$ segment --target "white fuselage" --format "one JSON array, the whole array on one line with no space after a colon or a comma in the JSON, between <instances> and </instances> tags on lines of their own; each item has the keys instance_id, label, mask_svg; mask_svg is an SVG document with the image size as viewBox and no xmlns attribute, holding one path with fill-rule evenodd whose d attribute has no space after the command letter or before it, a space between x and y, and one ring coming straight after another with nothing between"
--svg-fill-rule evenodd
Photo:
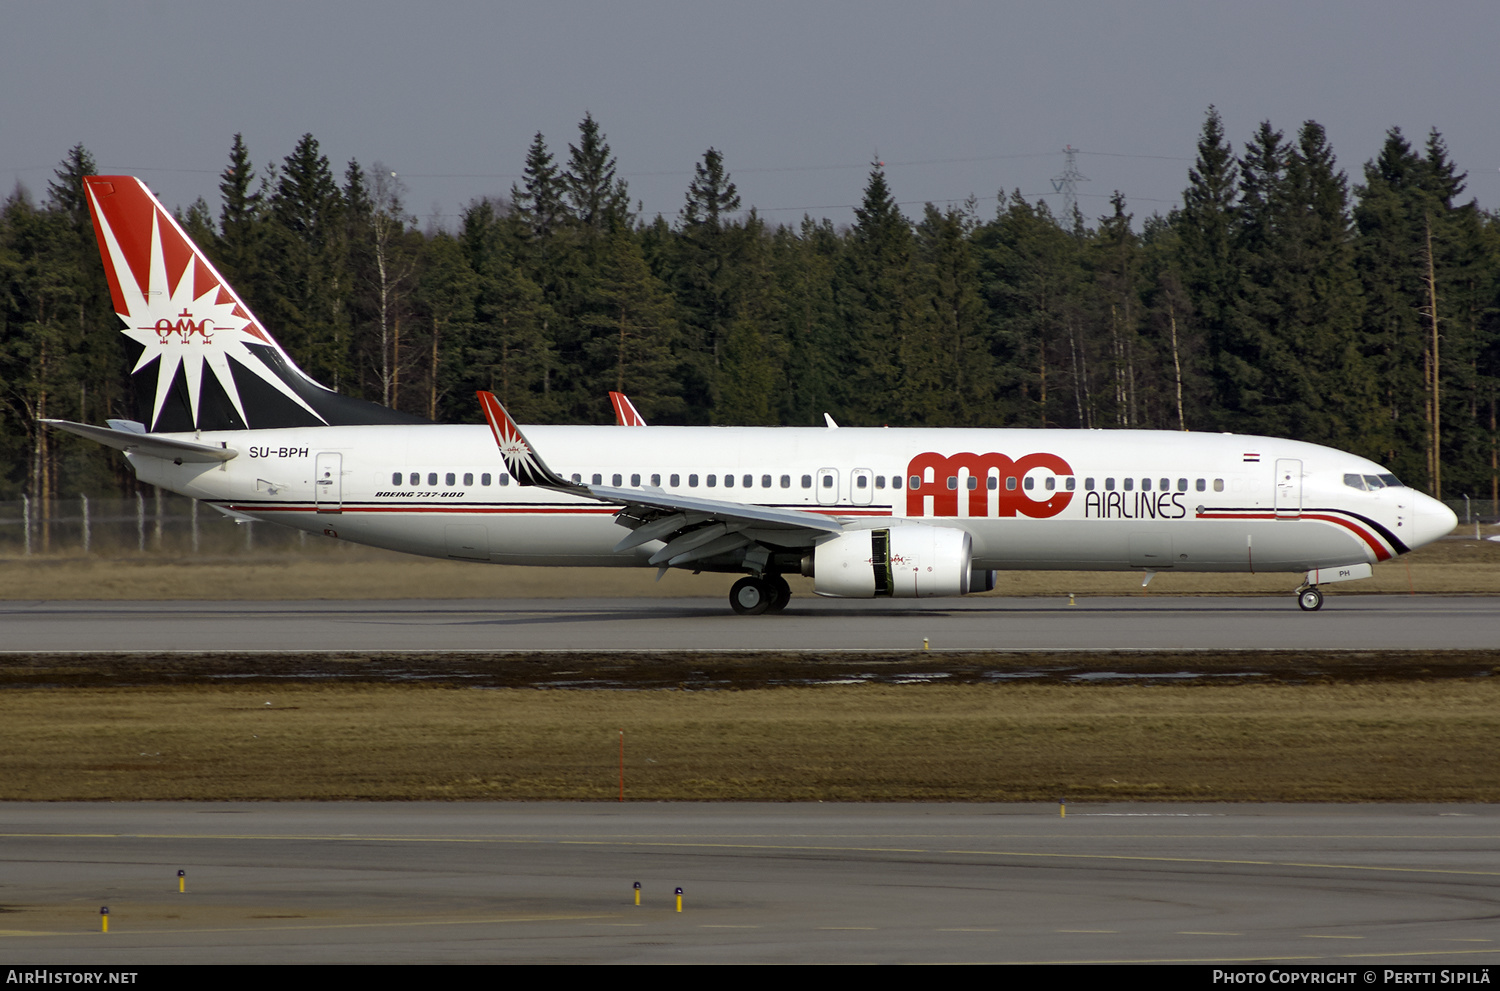
<instances>
[{"instance_id":1,"label":"white fuselage","mask_svg":"<svg viewBox=\"0 0 1500 991\"><path fill-rule=\"evenodd\" d=\"M1443 536L1455 523L1449 509L1408 487L1355 487L1347 477L1379 477L1385 469L1363 458L1307 443L1241 435L1136 431L825 428L531 426L525 433L560 476L616 487L658 487L675 494L827 514L852 529L908 522L965 529L972 537L975 569L1290 571L1374 563ZM618 554L611 549L628 532L612 520L616 507L580 497L518 485L507 476L491 432L485 425L403 425L294 428L174 435L240 452L223 464L183 464L131 454L141 480L212 503L233 514L410 553L508 564L642 566L661 545L657 540Z\"/></svg>"}]
</instances>

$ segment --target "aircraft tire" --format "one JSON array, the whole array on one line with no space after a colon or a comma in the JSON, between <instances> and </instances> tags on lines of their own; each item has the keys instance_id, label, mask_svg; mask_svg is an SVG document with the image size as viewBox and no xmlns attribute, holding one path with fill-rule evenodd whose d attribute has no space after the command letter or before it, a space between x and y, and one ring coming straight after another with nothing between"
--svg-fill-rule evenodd
<instances>
[{"instance_id":1,"label":"aircraft tire","mask_svg":"<svg viewBox=\"0 0 1500 991\"><path fill-rule=\"evenodd\" d=\"M766 576L765 580L772 592L772 599L767 609L768 612L780 612L787 606L791 597L791 590L784 577L774 574Z\"/></svg>"},{"instance_id":2,"label":"aircraft tire","mask_svg":"<svg viewBox=\"0 0 1500 991\"><path fill-rule=\"evenodd\" d=\"M1314 586L1303 590L1298 595L1298 605L1304 611L1318 611L1322 606L1324 597L1322 592Z\"/></svg>"},{"instance_id":3,"label":"aircraft tire","mask_svg":"<svg viewBox=\"0 0 1500 991\"><path fill-rule=\"evenodd\" d=\"M741 579L735 583L731 590L729 598L732 609L739 615L758 615L768 610L775 597L775 593L768 583L759 577L752 576Z\"/></svg>"}]
</instances>

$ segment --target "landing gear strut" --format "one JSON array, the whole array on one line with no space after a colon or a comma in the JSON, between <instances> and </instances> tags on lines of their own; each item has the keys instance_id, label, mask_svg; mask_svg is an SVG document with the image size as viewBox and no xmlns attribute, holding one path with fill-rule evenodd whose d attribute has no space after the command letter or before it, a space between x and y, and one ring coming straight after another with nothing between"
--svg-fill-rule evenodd
<instances>
[{"instance_id":1,"label":"landing gear strut","mask_svg":"<svg viewBox=\"0 0 1500 991\"><path fill-rule=\"evenodd\" d=\"M1315 586L1310 586L1298 592L1298 605L1304 611L1318 611L1322 606L1324 597L1322 592Z\"/></svg>"},{"instance_id":2,"label":"landing gear strut","mask_svg":"<svg viewBox=\"0 0 1500 991\"><path fill-rule=\"evenodd\" d=\"M780 575L773 574L765 576L748 576L737 581L732 588L729 596L731 608L739 615L757 615L767 612L778 612L786 606L791 596L789 585Z\"/></svg>"}]
</instances>

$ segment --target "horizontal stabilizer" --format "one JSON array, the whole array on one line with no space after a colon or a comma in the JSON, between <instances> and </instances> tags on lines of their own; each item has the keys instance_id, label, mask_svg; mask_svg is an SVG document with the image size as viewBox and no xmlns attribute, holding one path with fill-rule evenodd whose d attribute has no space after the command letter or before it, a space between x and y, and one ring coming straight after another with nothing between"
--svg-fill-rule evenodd
<instances>
[{"instance_id":1,"label":"horizontal stabilizer","mask_svg":"<svg viewBox=\"0 0 1500 991\"><path fill-rule=\"evenodd\" d=\"M238 456L238 451L223 444L215 446L172 438L157 434L135 432L54 419L42 419L42 423L128 453L153 457L180 463L215 463L228 461Z\"/></svg>"}]
</instances>

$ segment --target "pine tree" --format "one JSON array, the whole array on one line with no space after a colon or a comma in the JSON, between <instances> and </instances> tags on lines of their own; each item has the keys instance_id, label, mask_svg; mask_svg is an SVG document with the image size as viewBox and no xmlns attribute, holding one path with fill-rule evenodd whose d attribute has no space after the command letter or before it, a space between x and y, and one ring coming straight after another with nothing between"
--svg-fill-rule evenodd
<instances>
[{"instance_id":1,"label":"pine tree","mask_svg":"<svg viewBox=\"0 0 1500 991\"><path fill-rule=\"evenodd\" d=\"M990 359L984 341L984 308L980 293L979 265L973 241L975 203L972 199L962 207L939 212L931 203L925 205L923 218L915 230L922 298L931 306L931 320L923 323L931 330L924 348L918 334L911 336L902 362L904 374L903 400L908 408L903 422L948 426L987 426L991 412L982 397L990 378Z\"/></svg>"},{"instance_id":2,"label":"pine tree","mask_svg":"<svg viewBox=\"0 0 1500 991\"><path fill-rule=\"evenodd\" d=\"M537 132L528 151L523 174L523 182L520 186L512 185L511 198L517 218L525 228L529 239L535 242L537 252L545 252L547 241L567 219L568 215L564 200L567 185L566 178L559 171L541 133Z\"/></svg>"},{"instance_id":3,"label":"pine tree","mask_svg":"<svg viewBox=\"0 0 1500 991\"><path fill-rule=\"evenodd\" d=\"M673 344L677 329L667 288L649 271L639 246L629 231L618 226L608 237L596 280L580 322L585 335L582 351L586 364L583 377L573 383L573 414L582 416L595 409L609 390L627 392L647 420L672 419L684 412L674 374Z\"/></svg>"},{"instance_id":4,"label":"pine tree","mask_svg":"<svg viewBox=\"0 0 1500 991\"><path fill-rule=\"evenodd\" d=\"M629 226L631 219L628 209L628 189L625 181L617 178L617 163L597 123L587 113L580 125L579 145L570 145L569 165L563 177L569 204L581 225L596 236L608 233L615 226Z\"/></svg>"},{"instance_id":5,"label":"pine tree","mask_svg":"<svg viewBox=\"0 0 1500 991\"><path fill-rule=\"evenodd\" d=\"M310 376L339 391L350 378L348 301L352 280L347 267L347 234L343 221L343 198L316 140L310 133L303 136L291 155L285 157L269 207L272 219L266 246L274 279L272 331Z\"/></svg>"},{"instance_id":6,"label":"pine tree","mask_svg":"<svg viewBox=\"0 0 1500 991\"><path fill-rule=\"evenodd\" d=\"M846 370L839 405L849 418L869 425L904 421L899 395L903 386L900 363L906 336L914 332L919 318L912 264L913 237L910 224L898 208L886 182L882 164L873 164L860 206L855 208L856 222L847 235L836 285L846 337L839 357Z\"/></svg>"},{"instance_id":7,"label":"pine tree","mask_svg":"<svg viewBox=\"0 0 1500 991\"><path fill-rule=\"evenodd\" d=\"M259 312L258 303L263 294L264 202L260 191L252 192L255 173L241 134L235 133L229 163L221 174L219 186L221 197L218 246L215 258L222 272L255 312Z\"/></svg>"},{"instance_id":8,"label":"pine tree","mask_svg":"<svg viewBox=\"0 0 1500 991\"><path fill-rule=\"evenodd\" d=\"M717 406L723 344L729 322L737 308L738 250L745 242L741 229L726 216L739 209L740 199L723 166L721 154L711 147L695 167L695 177L690 184L670 259L677 300L681 311L682 345L690 367L685 369L690 380L703 383L703 394L687 393L687 400Z\"/></svg>"},{"instance_id":9,"label":"pine tree","mask_svg":"<svg viewBox=\"0 0 1500 991\"><path fill-rule=\"evenodd\" d=\"M1189 171L1189 185L1183 194L1183 208L1173 217L1180 253L1179 269L1195 314L1196 331L1202 334L1209 385L1210 414L1213 425L1227 428L1245 403L1245 368L1230 338L1230 327L1239 285L1239 268L1235 245L1235 208L1237 196L1238 168L1217 110L1210 105L1199 140L1195 167Z\"/></svg>"}]
</instances>

